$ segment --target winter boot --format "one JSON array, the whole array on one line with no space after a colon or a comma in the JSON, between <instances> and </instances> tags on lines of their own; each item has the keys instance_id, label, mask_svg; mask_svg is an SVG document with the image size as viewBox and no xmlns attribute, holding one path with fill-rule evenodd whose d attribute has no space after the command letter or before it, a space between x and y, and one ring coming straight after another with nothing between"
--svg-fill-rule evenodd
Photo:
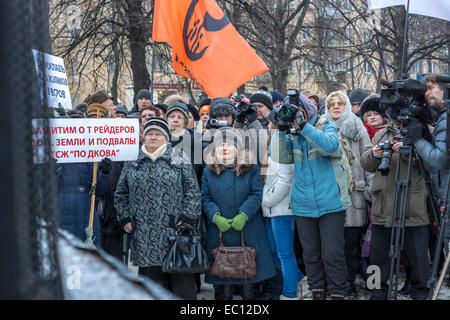
<instances>
[{"instance_id":1,"label":"winter boot","mask_svg":"<svg viewBox=\"0 0 450 320\"><path fill-rule=\"evenodd\" d=\"M405 265L405 270L406 278L405 282L403 286L399 291L398 293L404 295L409 295L410 290L411 286L410 282L411 268L412 267L406 266Z\"/></svg>"},{"instance_id":2,"label":"winter boot","mask_svg":"<svg viewBox=\"0 0 450 320\"><path fill-rule=\"evenodd\" d=\"M313 290L312 293L312 299L315 300L326 300L326 294L324 290Z\"/></svg>"},{"instance_id":3,"label":"winter boot","mask_svg":"<svg viewBox=\"0 0 450 320\"><path fill-rule=\"evenodd\" d=\"M287 297L283 295L280 295L279 300L298 300L298 297Z\"/></svg>"}]
</instances>

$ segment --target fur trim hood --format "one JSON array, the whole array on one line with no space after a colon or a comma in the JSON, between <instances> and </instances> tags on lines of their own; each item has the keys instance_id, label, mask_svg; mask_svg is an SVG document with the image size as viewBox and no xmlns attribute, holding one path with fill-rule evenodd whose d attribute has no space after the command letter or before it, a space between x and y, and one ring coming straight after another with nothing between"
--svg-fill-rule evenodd
<instances>
[{"instance_id":1,"label":"fur trim hood","mask_svg":"<svg viewBox=\"0 0 450 320\"><path fill-rule=\"evenodd\" d=\"M242 149L238 151L238 155L234 163L232 170L237 176L241 176L248 172L252 169L254 164L256 163L255 159L252 155L248 149ZM205 160L206 167L217 175L220 175L225 169L225 165L221 164L217 158L215 154L215 149L213 146L210 151L206 153Z\"/></svg>"},{"instance_id":2,"label":"fur trim hood","mask_svg":"<svg viewBox=\"0 0 450 320\"><path fill-rule=\"evenodd\" d=\"M190 104L189 103L189 101L184 97L180 95L176 94L173 94L166 97L163 103L164 104L168 106L169 106L173 103L177 101L181 102L186 105Z\"/></svg>"}]
</instances>

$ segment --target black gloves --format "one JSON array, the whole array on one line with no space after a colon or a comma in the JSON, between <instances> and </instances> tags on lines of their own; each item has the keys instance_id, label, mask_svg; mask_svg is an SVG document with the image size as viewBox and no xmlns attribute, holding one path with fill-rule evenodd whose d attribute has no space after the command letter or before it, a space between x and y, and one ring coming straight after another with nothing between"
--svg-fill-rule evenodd
<instances>
[{"instance_id":1,"label":"black gloves","mask_svg":"<svg viewBox=\"0 0 450 320\"><path fill-rule=\"evenodd\" d=\"M248 113L247 111L246 118L248 119L248 123L250 123L254 122L257 118L257 113L255 109L255 111L251 110L250 109Z\"/></svg>"},{"instance_id":2,"label":"black gloves","mask_svg":"<svg viewBox=\"0 0 450 320\"><path fill-rule=\"evenodd\" d=\"M405 128L407 131L407 136L413 145L420 139L422 138L423 132L423 124L417 121L413 121L409 123L408 123L406 127Z\"/></svg>"},{"instance_id":3,"label":"black gloves","mask_svg":"<svg viewBox=\"0 0 450 320\"><path fill-rule=\"evenodd\" d=\"M105 157L100 163L99 166L99 171L104 174L109 174L111 167L111 159Z\"/></svg>"},{"instance_id":4,"label":"black gloves","mask_svg":"<svg viewBox=\"0 0 450 320\"><path fill-rule=\"evenodd\" d=\"M307 122L304 116L302 111L299 110L295 115L294 123L299 126L299 130L303 130L303 129Z\"/></svg>"}]
</instances>

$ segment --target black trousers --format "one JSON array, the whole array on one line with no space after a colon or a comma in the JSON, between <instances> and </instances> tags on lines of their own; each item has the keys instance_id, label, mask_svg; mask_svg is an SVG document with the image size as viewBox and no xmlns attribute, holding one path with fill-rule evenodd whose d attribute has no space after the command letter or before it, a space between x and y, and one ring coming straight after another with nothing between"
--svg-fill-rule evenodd
<instances>
[{"instance_id":1,"label":"black trousers","mask_svg":"<svg viewBox=\"0 0 450 320\"><path fill-rule=\"evenodd\" d=\"M102 232L102 245L102 249L107 253L115 257L120 260L121 258L121 249L122 237L123 239L122 233L108 233Z\"/></svg>"},{"instance_id":2,"label":"black trousers","mask_svg":"<svg viewBox=\"0 0 450 320\"><path fill-rule=\"evenodd\" d=\"M178 274L164 273L161 267L139 267L139 275L145 276L156 282L170 291L179 297L183 299L190 300L197 300L195 274Z\"/></svg>"},{"instance_id":3,"label":"black trousers","mask_svg":"<svg viewBox=\"0 0 450 320\"><path fill-rule=\"evenodd\" d=\"M361 257L361 243L363 238L365 227L344 227L345 249L345 256L347 267L347 279L351 285L353 283L357 275L361 269L361 263L360 265Z\"/></svg>"},{"instance_id":4,"label":"black trousers","mask_svg":"<svg viewBox=\"0 0 450 320\"><path fill-rule=\"evenodd\" d=\"M413 299L426 299L429 291L427 287L427 282L430 276L431 268L428 253L429 225L417 227L405 227L405 234L404 249L408 258L411 270L410 279L411 287L409 296ZM378 225L372 225L372 238L370 254L370 264L375 265L380 267L381 277L381 288L372 290L372 298L377 299L387 299L388 293L388 281L390 274L391 259L389 257L390 241L392 228L388 228Z\"/></svg>"},{"instance_id":5,"label":"black trousers","mask_svg":"<svg viewBox=\"0 0 450 320\"><path fill-rule=\"evenodd\" d=\"M296 217L296 221L300 240L303 251L303 258L310 289L323 289L327 286L329 294L347 295L349 288L347 280L347 268L344 251L345 242L344 235L345 211L340 212L330 213L317 218Z\"/></svg>"}]
</instances>

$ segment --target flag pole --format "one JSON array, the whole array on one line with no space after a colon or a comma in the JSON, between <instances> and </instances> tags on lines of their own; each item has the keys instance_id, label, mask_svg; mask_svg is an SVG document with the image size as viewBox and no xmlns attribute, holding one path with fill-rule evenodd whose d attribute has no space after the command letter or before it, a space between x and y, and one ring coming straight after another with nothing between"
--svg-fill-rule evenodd
<instances>
[{"instance_id":1,"label":"flag pole","mask_svg":"<svg viewBox=\"0 0 450 320\"><path fill-rule=\"evenodd\" d=\"M408 31L408 26L409 12L410 0L408 0L407 4L405 20L404 33L403 44L402 53L401 66L401 70L400 77L402 77L403 76L405 60L406 47Z\"/></svg>"},{"instance_id":2,"label":"flag pole","mask_svg":"<svg viewBox=\"0 0 450 320\"><path fill-rule=\"evenodd\" d=\"M152 41L152 64L151 81L151 89L150 87L151 95L151 103L154 104L153 97L154 81L154 77L155 59L155 43L156 42Z\"/></svg>"}]
</instances>

